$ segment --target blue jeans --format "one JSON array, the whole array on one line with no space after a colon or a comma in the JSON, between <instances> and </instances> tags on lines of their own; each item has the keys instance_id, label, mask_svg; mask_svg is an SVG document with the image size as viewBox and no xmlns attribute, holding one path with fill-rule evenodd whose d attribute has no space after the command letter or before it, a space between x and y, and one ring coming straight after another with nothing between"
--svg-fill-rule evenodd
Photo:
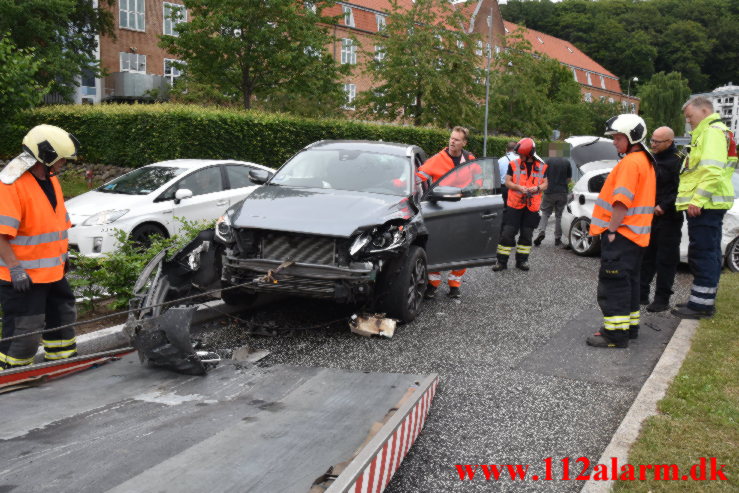
<instances>
[{"instance_id":1,"label":"blue jeans","mask_svg":"<svg viewBox=\"0 0 739 493\"><path fill-rule=\"evenodd\" d=\"M698 311L713 311L715 307L715 301L723 260L723 255L721 249L722 224L726 209L703 209L698 217L687 217L689 239L688 258L689 266L694 278L688 303L688 308Z\"/></svg>"}]
</instances>

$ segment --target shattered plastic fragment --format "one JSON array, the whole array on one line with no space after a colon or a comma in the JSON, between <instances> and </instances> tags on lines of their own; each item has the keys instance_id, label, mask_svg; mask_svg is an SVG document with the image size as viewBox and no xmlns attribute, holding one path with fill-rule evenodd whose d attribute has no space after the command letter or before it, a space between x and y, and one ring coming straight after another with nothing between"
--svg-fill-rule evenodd
<instances>
[{"instance_id":1,"label":"shattered plastic fragment","mask_svg":"<svg viewBox=\"0 0 739 493\"><path fill-rule=\"evenodd\" d=\"M364 336L378 335L389 338L393 337L397 323L396 319L386 318L384 314L364 314L360 315L354 314L351 318L349 323L351 332Z\"/></svg>"}]
</instances>

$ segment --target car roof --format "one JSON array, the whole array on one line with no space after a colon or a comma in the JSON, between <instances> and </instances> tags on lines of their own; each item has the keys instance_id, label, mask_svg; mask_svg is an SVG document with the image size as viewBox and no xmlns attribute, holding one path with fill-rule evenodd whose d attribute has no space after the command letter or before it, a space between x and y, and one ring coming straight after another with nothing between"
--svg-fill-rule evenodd
<instances>
[{"instance_id":1,"label":"car roof","mask_svg":"<svg viewBox=\"0 0 739 493\"><path fill-rule=\"evenodd\" d=\"M305 147L304 150L317 148L329 150L339 150L344 149L359 150L380 153L402 156L407 156L413 148L418 148L418 146L407 144L391 142L362 140L323 140L311 144Z\"/></svg>"},{"instance_id":2,"label":"car roof","mask_svg":"<svg viewBox=\"0 0 739 493\"><path fill-rule=\"evenodd\" d=\"M612 140L604 137L592 136L572 136L565 139L565 142L569 143L571 146L575 147L594 142L596 139L600 142L607 142L612 143Z\"/></svg>"},{"instance_id":3,"label":"car roof","mask_svg":"<svg viewBox=\"0 0 739 493\"><path fill-rule=\"evenodd\" d=\"M243 164L254 165L258 163L255 163L226 159L175 159L152 163L146 166L154 166L173 167L191 169L209 165L220 164ZM264 166L258 165L262 167Z\"/></svg>"}]
</instances>

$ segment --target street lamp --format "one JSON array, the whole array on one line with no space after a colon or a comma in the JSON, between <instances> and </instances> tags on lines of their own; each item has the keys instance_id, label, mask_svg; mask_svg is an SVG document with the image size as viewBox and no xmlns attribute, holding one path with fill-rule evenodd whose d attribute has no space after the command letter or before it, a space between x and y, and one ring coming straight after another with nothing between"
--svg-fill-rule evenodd
<instances>
[{"instance_id":1,"label":"street lamp","mask_svg":"<svg viewBox=\"0 0 739 493\"><path fill-rule=\"evenodd\" d=\"M632 81L636 83L637 82L639 81L639 78L635 76L632 78L630 78L628 83L627 90L627 96L631 97L630 96L630 86Z\"/></svg>"},{"instance_id":2,"label":"street lamp","mask_svg":"<svg viewBox=\"0 0 739 493\"><path fill-rule=\"evenodd\" d=\"M486 83L485 104L484 125L483 148L483 157L487 157L488 127L489 96L490 86L490 73L493 41L492 34L493 11L491 7L490 14L487 18L488 30L487 57L486 72Z\"/></svg>"}]
</instances>

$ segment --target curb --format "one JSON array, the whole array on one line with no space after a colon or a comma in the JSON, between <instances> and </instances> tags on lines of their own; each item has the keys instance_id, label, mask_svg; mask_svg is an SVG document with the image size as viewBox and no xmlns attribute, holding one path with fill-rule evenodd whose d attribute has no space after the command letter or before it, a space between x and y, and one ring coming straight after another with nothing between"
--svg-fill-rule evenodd
<instances>
[{"instance_id":1,"label":"curb","mask_svg":"<svg viewBox=\"0 0 739 493\"><path fill-rule=\"evenodd\" d=\"M82 355L95 353L127 347L131 345L129 338L123 330L125 323L76 336L77 344L78 354ZM223 315L237 313L253 307L253 305L236 306L234 305L227 305L220 300L214 300L203 303L199 306L193 317L192 324L201 323L215 319ZM39 347L38 351L35 357L35 362L43 362L44 354L43 347Z\"/></svg>"},{"instance_id":2,"label":"curb","mask_svg":"<svg viewBox=\"0 0 739 493\"><path fill-rule=\"evenodd\" d=\"M618 463L623 464L628 463L629 450L638 437L643 421L651 416L657 415L657 404L665 395L666 391L678 372L691 346L692 339L698 326L699 321L683 319L680 323L648 379L647 379L599 460L598 464L610 465L613 458L617 459ZM610 492L615 484L615 480L597 480L589 479L581 489L581 493L603 493Z\"/></svg>"}]
</instances>

